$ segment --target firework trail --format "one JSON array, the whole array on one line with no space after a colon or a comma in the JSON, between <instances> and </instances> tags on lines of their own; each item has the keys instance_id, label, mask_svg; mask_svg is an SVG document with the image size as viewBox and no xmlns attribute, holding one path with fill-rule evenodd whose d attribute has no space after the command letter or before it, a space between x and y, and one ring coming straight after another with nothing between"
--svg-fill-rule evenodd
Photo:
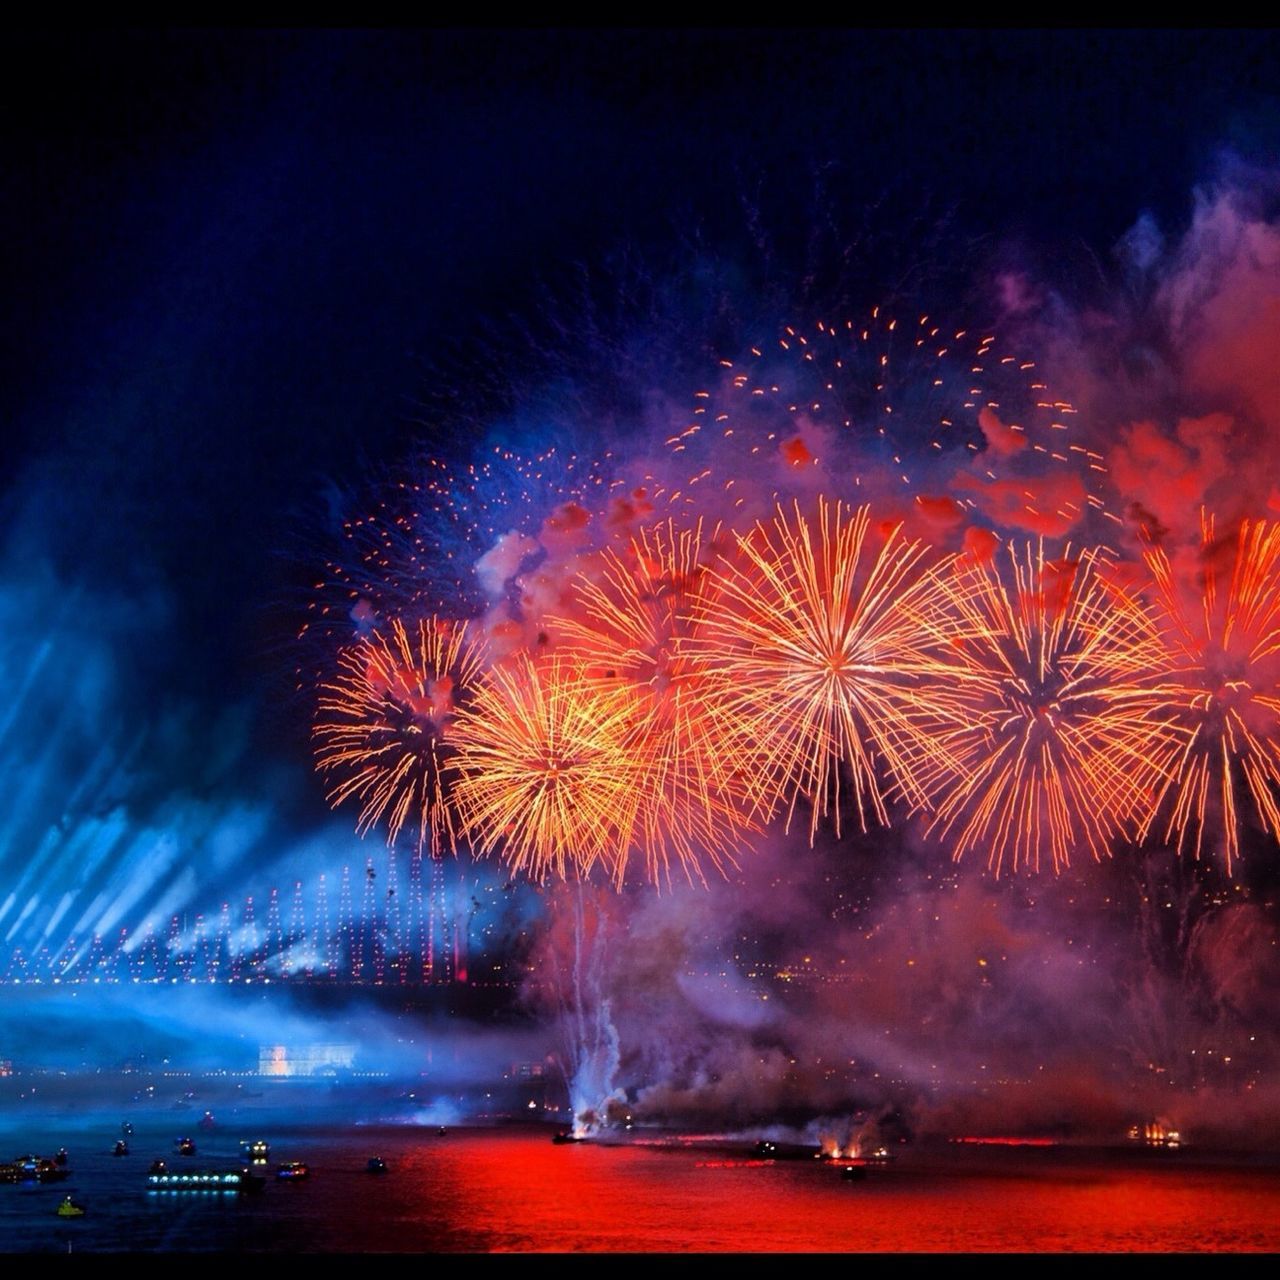
<instances>
[{"instance_id":1,"label":"firework trail","mask_svg":"<svg viewBox=\"0 0 1280 1280\"><path fill-rule=\"evenodd\" d=\"M538 660L520 652L508 663L496 667L457 721L454 740L458 778L452 793L467 837L475 853L488 857L498 850L511 868L537 880L588 876L598 861L617 882L638 802L625 765L625 741L634 717L634 693L629 690L607 691L584 679L580 663L557 653Z\"/></svg>"},{"instance_id":2,"label":"firework trail","mask_svg":"<svg viewBox=\"0 0 1280 1280\"><path fill-rule=\"evenodd\" d=\"M1207 842L1223 856L1228 872L1240 855L1243 816L1237 795L1245 795L1258 822L1274 839L1280 840L1280 745L1280 523L1262 520L1243 520L1236 537L1216 540L1212 515L1202 514L1198 582L1191 586L1181 579L1163 546L1149 544L1143 554L1152 579L1164 643L1167 678L1161 683L1166 706L1185 736L1139 830L1143 838L1159 827L1164 840L1201 857Z\"/></svg>"},{"instance_id":3,"label":"firework trail","mask_svg":"<svg viewBox=\"0 0 1280 1280\"><path fill-rule=\"evenodd\" d=\"M333 782L327 796L335 808L353 798L361 804L356 829L363 835L380 822L386 825L388 844L394 844L407 822L417 827L417 851L427 849L434 855L456 848L457 827L448 792L455 716L482 679L483 651L469 639L466 624L432 617L411 628L398 620L391 622L388 636L377 630L340 652L337 675L322 686L314 732L317 769Z\"/></svg>"},{"instance_id":4,"label":"firework trail","mask_svg":"<svg viewBox=\"0 0 1280 1280\"><path fill-rule=\"evenodd\" d=\"M680 530L671 520L640 532L623 551L605 550L597 573L577 579L573 612L551 619L563 637L562 647L581 661L587 681L606 690L634 690L634 717L625 739L625 766L639 804L633 840L651 883L670 883L671 861L676 861L690 881L704 880L700 862L704 856L721 873L733 865L753 825L745 811L745 770L734 727L722 723L715 700L706 696L711 677L689 641L696 633L695 614L714 608L715 578L708 563L728 541L717 528L704 538L702 523Z\"/></svg>"},{"instance_id":5,"label":"firework trail","mask_svg":"<svg viewBox=\"0 0 1280 1280\"><path fill-rule=\"evenodd\" d=\"M738 750L755 758L758 782L755 800L768 812L785 808L788 826L801 796L811 804L811 842L821 818L831 813L839 834L843 765L849 770L858 818L865 831L868 814L888 825L887 798L898 793L915 806L925 799L915 779L923 760L939 755L932 738L945 693L929 678L941 668L931 646L947 616L930 606L939 581L924 570L928 550L918 541L906 541L898 527L873 526L868 506L853 510L821 498L813 520L797 504L739 538L736 560L722 558L716 573L716 598L694 614L700 631L688 644L718 677L708 694L722 723L733 726Z\"/></svg>"},{"instance_id":6,"label":"firework trail","mask_svg":"<svg viewBox=\"0 0 1280 1280\"><path fill-rule=\"evenodd\" d=\"M953 697L935 731L945 751L930 757L920 780L935 808L927 830L949 841L955 860L976 849L985 850L990 870L1038 868L1046 851L1056 870L1069 864L1072 851L1084 846L1098 859L1109 853L1111 841L1159 790L1181 734L1161 710L1157 686L1161 656L1158 630L1148 610L1117 581L1110 554L1097 548L1074 555L1068 543L1060 560L1047 559L1042 542L1007 546L1007 555L984 560L964 555L939 573L945 609L960 623L949 647L953 663L948 679Z\"/></svg>"}]
</instances>

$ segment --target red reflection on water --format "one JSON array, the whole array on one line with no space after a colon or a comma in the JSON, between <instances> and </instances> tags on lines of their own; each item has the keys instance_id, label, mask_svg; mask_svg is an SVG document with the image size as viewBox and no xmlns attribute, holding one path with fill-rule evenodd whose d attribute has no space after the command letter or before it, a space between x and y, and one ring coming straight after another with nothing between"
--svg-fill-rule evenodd
<instances>
[{"instance_id":1,"label":"red reflection on water","mask_svg":"<svg viewBox=\"0 0 1280 1280\"><path fill-rule=\"evenodd\" d=\"M964 1136L951 1139L955 1144L1021 1147L1053 1147L1061 1145L1058 1140L1046 1138L1028 1137L982 1136Z\"/></svg>"},{"instance_id":2,"label":"red reflection on water","mask_svg":"<svg viewBox=\"0 0 1280 1280\"><path fill-rule=\"evenodd\" d=\"M499 1250L821 1251L1148 1250L1274 1250L1280 1247L1280 1170L1203 1167L1172 1162L1146 1162L1126 1152L1100 1156L1058 1148L1049 1151L958 1148L929 1156L912 1155L853 1184L831 1162L738 1160L684 1147L552 1145L546 1136L472 1133L449 1154L449 1211L454 1227L484 1234L484 1247Z\"/></svg>"}]
</instances>

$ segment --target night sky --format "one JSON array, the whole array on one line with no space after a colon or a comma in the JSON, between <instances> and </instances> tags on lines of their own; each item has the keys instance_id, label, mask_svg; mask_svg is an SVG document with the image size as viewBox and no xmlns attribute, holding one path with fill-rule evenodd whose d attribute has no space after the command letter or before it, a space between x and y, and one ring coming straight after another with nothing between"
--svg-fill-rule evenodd
<instances>
[{"instance_id":1,"label":"night sky","mask_svg":"<svg viewBox=\"0 0 1280 1280\"><path fill-rule=\"evenodd\" d=\"M30 921L78 880L122 905L113 925L144 901L184 908L281 865L298 868L351 816L330 817L310 765L308 704L294 693L296 668L315 658L294 645L316 565L340 548L339 520L422 443L460 464L520 417L511 388L538 390L565 368L582 381L592 369L562 311L575 282L625 257L649 281L695 246L753 280L757 224L769 229L772 283L792 270L802 296L806 246L853 231L869 279L929 276L930 227L973 273L1013 261L1084 309L1101 280L1120 273L1113 250L1144 213L1174 239L1190 224L1194 188L1226 170L1273 173L1280 158L1280 36L1275 33L743 32L186 32L14 34L5 41L0 107L0 424L0 670L15 694L3 717L0 761L12 800L0 843L0 901L41 896ZM471 378L496 331L511 349L511 378ZM627 345L618 333L593 336L592 352Z\"/></svg>"},{"instance_id":2,"label":"night sky","mask_svg":"<svg viewBox=\"0 0 1280 1280\"><path fill-rule=\"evenodd\" d=\"M605 33L497 32L24 34L7 41L3 120L3 476L9 554L20 565L45 556L65 583L87 582L117 599L160 590L172 604L171 620L146 653L120 657L156 697L187 696L204 706L259 694L276 652L272 609L292 585L284 567L309 503L328 481L357 482L370 461L396 462L415 440L415 407L449 337L467 338L530 301L535 286L627 245L652 254L695 226L706 240L741 235L743 192L757 190L780 224L802 212L816 172L834 169L869 194L948 211L973 239L1021 240L1065 254L1082 245L1102 257L1144 209L1175 225L1189 214L1189 193L1224 144L1263 160L1276 151L1278 39L1274 33L792 33L761 30L735 33Z\"/></svg>"}]
</instances>

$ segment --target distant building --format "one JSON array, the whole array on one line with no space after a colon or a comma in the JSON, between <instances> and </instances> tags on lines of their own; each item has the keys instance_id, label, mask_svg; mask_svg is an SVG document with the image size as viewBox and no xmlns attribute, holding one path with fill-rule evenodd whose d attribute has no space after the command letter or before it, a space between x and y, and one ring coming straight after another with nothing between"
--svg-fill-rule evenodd
<instances>
[{"instance_id":1,"label":"distant building","mask_svg":"<svg viewBox=\"0 0 1280 1280\"><path fill-rule=\"evenodd\" d=\"M272 1078L300 1078L320 1076L332 1076L352 1068L355 1060L355 1046L350 1044L318 1044L304 1046L264 1045L259 1048L259 1075Z\"/></svg>"}]
</instances>

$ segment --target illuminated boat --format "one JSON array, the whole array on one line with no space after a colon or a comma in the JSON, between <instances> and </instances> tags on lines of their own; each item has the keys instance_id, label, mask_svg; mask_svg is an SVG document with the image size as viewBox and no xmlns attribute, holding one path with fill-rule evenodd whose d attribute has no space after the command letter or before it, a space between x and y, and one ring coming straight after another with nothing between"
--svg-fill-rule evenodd
<instances>
[{"instance_id":1,"label":"illuminated boat","mask_svg":"<svg viewBox=\"0 0 1280 1280\"><path fill-rule=\"evenodd\" d=\"M8 1182L26 1182L37 1181L43 1183L65 1180L68 1175L66 1168L60 1166L51 1158L28 1155L13 1158L9 1165L3 1167L4 1176L1 1180Z\"/></svg>"},{"instance_id":2,"label":"illuminated boat","mask_svg":"<svg viewBox=\"0 0 1280 1280\"><path fill-rule=\"evenodd\" d=\"M270 1150L268 1142L264 1140L245 1141L240 1144L242 1155L246 1158L256 1163L265 1163L269 1158Z\"/></svg>"},{"instance_id":3,"label":"illuminated boat","mask_svg":"<svg viewBox=\"0 0 1280 1280\"><path fill-rule=\"evenodd\" d=\"M384 1174L388 1172L388 1168L386 1162L380 1157L375 1156L369 1159L366 1166L366 1171L371 1174Z\"/></svg>"},{"instance_id":4,"label":"illuminated boat","mask_svg":"<svg viewBox=\"0 0 1280 1280\"><path fill-rule=\"evenodd\" d=\"M555 1134L551 1140L554 1145L567 1145L579 1143L584 1141L583 1137L575 1134L568 1130L564 1130Z\"/></svg>"},{"instance_id":5,"label":"illuminated boat","mask_svg":"<svg viewBox=\"0 0 1280 1280\"><path fill-rule=\"evenodd\" d=\"M1158 1120L1154 1120L1141 1125L1132 1125L1128 1132L1129 1141L1150 1147L1165 1150L1179 1150L1183 1144L1182 1136L1179 1131Z\"/></svg>"},{"instance_id":6,"label":"illuminated boat","mask_svg":"<svg viewBox=\"0 0 1280 1280\"><path fill-rule=\"evenodd\" d=\"M868 1176L867 1166L863 1164L848 1164L841 1169L841 1180L845 1182L858 1182L865 1181Z\"/></svg>"},{"instance_id":7,"label":"illuminated boat","mask_svg":"<svg viewBox=\"0 0 1280 1280\"><path fill-rule=\"evenodd\" d=\"M778 1154L778 1147L774 1142L766 1140L761 1140L755 1144L752 1154L758 1158L766 1159L775 1158Z\"/></svg>"},{"instance_id":8,"label":"illuminated boat","mask_svg":"<svg viewBox=\"0 0 1280 1280\"><path fill-rule=\"evenodd\" d=\"M198 1127L205 1131L210 1131L216 1128L216 1122L211 1112L207 1110L199 1122L198 1120Z\"/></svg>"},{"instance_id":9,"label":"illuminated boat","mask_svg":"<svg viewBox=\"0 0 1280 1280\"><path fill-rule=\"evenodd\" d=\"M84 1216L85 1212L85 1208L81 1205L77 1203L68 1195L59 1205L56 1211L58 1217L75 1217Z\"/></svg>"},{"instance_id":10,"label":"illuminated boat","mask_svg":"<svg viewBox=\"0 0 1280 1280\"><path fill-rule=\"evenodd\" d=\"M147 1178L148 1190L171 1192L223 1192L240 1193L260 1190L265 1184L265 1179L246 1170L212 1170L171 1172L163 1168L158 1173L154 1164Z\"/></svg>"},{"instance_id":11,"label":"illuminated boat","mask_svg":"<svg viewBox=\"0 0 1280 1280\"><path fill-rule=\"evenodd\" d=\"M152 1162L148 1172L152 1175L160 1175L168 1173L168 1167L166 1162L162 1159L157 1159Z\"/></svg>"},{"instance_id":12,"label":"illuminated boat","mask_svg":"<svg viewBox=\"0 0 1280 1280\"><path fill-rule=\"evenodd\" d=\"M112 1154L117 1157L126 1156L129 1154L129 1149L127 1144L122 1138L115 1143Z\"/></svg>"},{"instance_id":13,"label":"illuminated boat","mask_svg":"<svg viewBox=\"0 0 1280 1280\"><path fill-rule=\"evenodd\" d=\"M194 1156L196 1153L196 1147L194 1141L189 1137L184 1137L175 1141L177 1148L179 1154L183 1156Z\"/></svg>"},{"instance_id":14,"label":"illuminated boat","mask_svg":"<svg viewBox=\"0 0 1280 1280\"><path fill-rule=\"evenodd\" d=\"M60 1148L55 1154L53 1158L55 1164L59 1166L67 1166L69 1158L68 1153L65 1148Z\"/></svg>"},{"instance_id":15,"label":"illuminated boat","mask_svg":"<svg viewBox=\"0 0 1280 1280\"><path fill-rule=\"evenodd\" d=\"M295 1181L309 1178L309 1167L302 1161L293 1161L280 1164L276 1170L276 1179L283 1181Z\"/></svg>"}]
</instances>

